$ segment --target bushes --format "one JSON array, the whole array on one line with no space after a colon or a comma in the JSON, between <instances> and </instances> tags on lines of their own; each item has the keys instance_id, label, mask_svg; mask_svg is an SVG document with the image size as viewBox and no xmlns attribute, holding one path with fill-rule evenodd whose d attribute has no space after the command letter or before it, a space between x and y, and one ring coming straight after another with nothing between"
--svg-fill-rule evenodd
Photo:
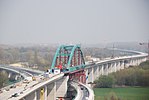
<instances>
[{"instance_id":1,"label":"bushes","mask_svg":"<svg viewBox=\"0 0 149 100\"><path fill-rule=\"evenodd\" d=\"M109 76L113 76L115 80L116 85L123 86L121 85L132 86L149 86L149 70L144 70L140 68L128 68L130 69L125 69L115 73L110 74Z\"/></svg>"},{"instance_id":2,"label":"bushes","mask_svg":"<svg viewBox=\"0 0 149 100\"><path fill-rule=\"evenodd\" d=\"M147 61L146 61L140 64L140 67L145 70L149 70L149 60Z\"/></svg>"},{"instance_id":3,"label":"bushes","mask_svg":"<svg viewBox=\"0 0 149 100\"><path fill-rule=\"evenodd\" d=\"M108 76L103 76L99 77L99 79L95 81L96 85L96 87L112 87L112 85L116 85L121 86L125 85L126 86L149 86L149 61L146 62L142 63L141 62L140 66L133 67L126 69L121 70L117 72L109 74Z\"/></svg>"},{"instance_id":4,"label":"bushes","mask_svg":"<svg viewBox=\"0 0 149 100\"><path fill-rule=\"evenodd\" d=\"M110 76L102 76L100 77L99 78L99 79L95 81L96 85L94 86L97 87L108 88L112 87L112 86L114 83L114 78Z\"/></svg>"},{"instance_id":5,"label":"bushes","mask_svg":"<svg viewBox=\"0 0 149 100\"><path fill-rule=\"evenodd\" d=\"M0 88L2 88L5 84L5 83L8 79L8 75L6 71L0 71Z\"/></svg>"}]
</instances>

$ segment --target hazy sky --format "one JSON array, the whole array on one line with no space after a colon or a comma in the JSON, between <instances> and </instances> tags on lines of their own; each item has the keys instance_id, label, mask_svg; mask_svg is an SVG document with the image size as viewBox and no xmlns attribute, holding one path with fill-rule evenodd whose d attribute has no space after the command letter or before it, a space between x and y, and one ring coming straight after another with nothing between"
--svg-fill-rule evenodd
<instances>
[{"instance_id":1,"label":"hazy sky","mask_svg":"<svg viewBox=\"0 0 149 100\"><path fill-rule=\"evenodd\" d=\"M14 44L17 43L62 43L60 44L67 43L81 43L92 44L96 43L115 42L145 41L149 40L149 0L0 0L0 43Z\"/></svg>"}]
</instances>

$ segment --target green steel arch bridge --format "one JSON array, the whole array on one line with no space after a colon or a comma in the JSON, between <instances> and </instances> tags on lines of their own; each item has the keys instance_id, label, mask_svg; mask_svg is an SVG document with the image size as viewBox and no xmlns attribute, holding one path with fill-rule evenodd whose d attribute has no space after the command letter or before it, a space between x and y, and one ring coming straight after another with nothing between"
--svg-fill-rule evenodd
<instances>
[{"instance_id":1,"label":"green steel arch bridge","mask_svg":"<svg viewBox=\"0 0 149 100\"><path fill-rule=\"evenodd\" d=\"M84 69L85 67L85 62L82 51L81 52L81 48L80 45L61 45L56 51L55 56L54 56L52 64L51 69L57 69L60 65L62 69L62 73L63 72L67 75L69 75L69 78L72 79L78 80L83 83L85 83L86 78Z\"/></svg>"}]
</instances>

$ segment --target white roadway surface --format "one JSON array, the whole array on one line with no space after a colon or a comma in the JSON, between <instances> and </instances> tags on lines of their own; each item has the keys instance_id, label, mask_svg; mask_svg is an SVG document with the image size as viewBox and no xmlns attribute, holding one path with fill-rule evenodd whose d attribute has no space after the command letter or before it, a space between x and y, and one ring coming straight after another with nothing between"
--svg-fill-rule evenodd
<instances>
[{"instance_id":1,"label":"white roadway surface","mask_svg":"<svg viewBox=\"0 0 149 100\"><path fill-rule=\"evenodd\" d=\"M36 81L31 81L28 83L23 83L23 81L20 82L15 84L16 86L16 88L9 88L9 91L6 91L4 87L2 90L4 92L0 93L0 100L17 100L15 98L17 97L11 97L13 94L18 93L20 95L21 95L29 90L30 89L38 84L43 82L46 81L46 80L47 79L42 76L39 77L38 75L36 78ZM50 77L54 76L54 74L49 74L49 78ZM21 94L20 93L20 92L24 92Z\"/></svg>"},{"instance_id":2,"label":"white roadway surface","mask_svg":"<svg viewBox=\"0 0 149 100\"><path fill-rule=\"evenodd\" d=\"M74 86L77 91L77 94L74 100L95 100L93 99L88 99L89 97L89 93L87 92L90 92L88 88L84 87L86 86L82 84L83 83L77 82L72 81L71 84L72 85ZM80 89L83 88L83 90ZM93 96L94 96L94 95L93 94Z\"/></svg>"},{"instance_id":3,"label":"white roadway surface","mask_svg":"<svg viewBox=\"0 0 149 100\"><path fill-rule=\"evenodd\" d=\"M75 88L77 91L77 95L74 100L83 100L83 93L78 85L80 85L78 83L74 82L72 82L72 84Z\"/></svg>"}]
</instances>

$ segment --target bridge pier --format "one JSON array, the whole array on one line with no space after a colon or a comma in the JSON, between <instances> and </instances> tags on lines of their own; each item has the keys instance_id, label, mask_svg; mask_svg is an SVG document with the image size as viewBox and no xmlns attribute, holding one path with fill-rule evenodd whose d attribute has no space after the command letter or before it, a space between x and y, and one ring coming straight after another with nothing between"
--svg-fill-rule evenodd
<instances>
[{"instance_id":1,"label":"bridge pier","mask_svg":"<svg viewBox=\"0 0 149 100\"><path fill-rule=\"evenodd\" d=\"M23 99L20 100L37 100L37 91L35 91L31 93Z\"/></svg>"},{"instance_id":2,"label":"bridge pier","mask_svg":"<svg viewBox=\"0 0 149 100\"><path fill-rule=\"evenodd\" d=\"M111 67L112 67L110 62L109 64L108 62L108 74L111 73Z\"/></svg>"},{"instance_id":3,"label":"bridge pier","mask_svg":"<svg viewBox=\"0 0 149 100\"><path fill-rule=\"evenodd\" d=\"M135 60L132 60L131 65L134 66L135 64Z\"/></svg>"},{"instance_id":4,"label":"bridge pier","mask_svg":"<svg viewBox=\"0 0 149 100\"><path fill-rule=\"evenodd\" d=\"M10 78L12 74L13 73L8 73L8 78Z\"/></svg>"},{"instance_id":5,"label":"bridge pier","mask_svg":"<svg viewBox=\"0 0 149 100\"><path fill-rule=\"evenodd\" d=\"M17 80L21 77L18 75L17 75L15 76L15 80Z\"/></svg>"},{"instance_id":6,"label":"bridge pier","mask_svg":"<svg viewBox=\"0 0 149 100\"><path fill-rule=\"evenodd\" d=\"M124 69L124 61L122 61L124 60L120 61L120 69Z\"/></svg>"},{"instance_id":7,"label":"bridge pier","mask_svg":"<svg viewBox=\"0 0 149 100\"><path fill-rule=\"evenodd\" d=\"M117 65L115 61L114 63L114 72L118 71L117 70L117 66L115 65Z\"/></svg>"},{"instance_id":8,"label":"bridge pier","mask_svg":"<svg viewBox=\"0 0 149 100\"><path fill-rule=\"evenodd\" d=\"M92 67L91 70L91 75L92 79L91 81L93 84L94 80L94 67Z\"/></svg>"},{"instance_id":9,"label":"bridge pier","mask_svg":"<svg viewBox=\"0 0 149 100\"><path fill-rule=\"evenodd\" d=\"M138 65L140 65L141 61L139 57L138 61Z\"/></svg>"},{"instance_id":10,"label":"bridge pier","mask_svg":"<svg viewBox=\"0 0 149 100\"><path fill-rule=\"evenodd\" d=\"M127 68L128 64L128 61L126 60L124 60L124 68Z\"/></svg>"},{"instance_id":11,"label":"bridge pier","mask_svg":"<svg viewBox=\"0 0 149 100\"><path fill-rule=\"evenodd\" d=\"M86 81L87 81L87 83L93 82L92 81L93 77L92 79L92 68L88 68L86 72L89 72L87 73L87 77L88 77Z\"/></svg>"},{"instance_id":12,"label":"bridge pier","mask_svg":"<svg viewBox=\"0 0 149 100\"><path fill-rule=\"evenodd\" d=\"M133 62L133 66L136 66L137 64L136 59L134 59Z\"/></svg>"},{"instance_id":13,"label":"bridge pier","mask_svg":"<svg viewBox=\"0 0 149 100\"><path fill-rule=\"evenodd\" d=\"M115 68L114 70L114 62L112 62L110 66L110 73L114 72Z\"/></svg>"},{"instance_id":14,"label":"bridge pier","mask_svg":"<svg viewBox=\"0 0 149 100\"><path fill-rule=\"evenodd\" d=\"M127 62L126 67L127 69L131 64L131 60L128 60L128 64Z\"/></svg>"},{"instance_id":15,"label":"bridge pier","mask_svg":"<svg viewBox=\"0 0 149 100\"><path fill-rule=\"evenodd\" d=\"M69 78L69 76L66 76L52 83L48 84L45 85L39 88L27 95L23 98L20 100L56 100L56 98L61 97L65 97L67 92L67 82Z\"/></svg>"},{"instance_id":16,"label":"bridge pier","mask_svg":"<svg viewBox=\"0 0 149 100\"><path fill-rule=\"evenodd\" d=\"M56 82L55 82L51 83L51 84L47 86L47 98L50 98L47 100L51 99L52 100L56 99Z\"/></svg>"},{"instance_id":17,"label":"bridge pier","mask_svg":"<svg viewBox=\"0 0 149 100\"><path fill-rule=\"evenodd\" d=\"M92 67L93 73L93 80L95 80L96 78L96 74L97 66L96 65ZM94 82L95 81L93 81L93 82Z\"/></svg>"},{"instance_id":18,"label":"bridge pier","mask_svg":"<svg viewBox=\"0 0 149 100\"><path fill-rule=\"evenodd\" d=\"M56 83L56 97L65 97L66 96L67 88L67 82L69 78L69 76L67 76L63 77L60 81L59 79Z\"/></svg>"},{"instance_id":19,"label":"bridge pier","mask_svg":"<svg viewBox=\"0 0 149 100\"><path fill-rule=\"evenodd\" d=\"M117 65L117 70L115 71L119 71L120 69L120 62L119 61L115 63L117 63L116 67Z\"/></svg>"},{"instance_id":20,"label":"bridge pier","mask_svg":"<svg viewBox=\"0 0 149 100\"><path fill-rule=\"evenodd\" d=\"M99 77L100 73L99 72L100 66L98 65L96 65L97 69L96 68L97 72L96 70L97 75L96 73L96 79Z\"/></svg>"},{"instance_id":21,"label":"bridge pier","mask_svg":"<svg viewBox=\"0 0 149 100\"><path fill-rule=\"evenodd\" d=\"M108 75L108 64L104 64L104 75Z\"/></svg>"},{"instance_id":22,"label":"bridge pier","mask_svg":"<svg viewBox=\"0 0 149 100\"><path fill-rule=\"evenodd\" d=\"M111 64L111 73L114 72L115 72L115 63L113 61Z\"/></svg>"},{"instance_id":23,"label":"bridge pier","mask_svg":"<svg viewBox=\"0 0 149 100\"><path fill-rule=\"evenodd\" d=\"M103 65L99 65L99 76L103 75Z\"/></svg>"},{"instance_id":24,"label":"bridge pier","mask_svg":"<svg viewBox=\"0 0 149 100\"><path fill-rule=\"evenodd\" d=\"M47 86L44 87L45 91L44 90L45 93L44 98L45 96L44 100L47 100Z\"/></svg>"},{"instance_id":25,"label":"bridge pier","mask_svg":"<svg viewBox=\"0 0 149 100\"><path fill-rule=\"evenodd\" d=\"M88 83L88 69L85 70L86 78L86 83Z\"/></svg>"}]
</instances>

